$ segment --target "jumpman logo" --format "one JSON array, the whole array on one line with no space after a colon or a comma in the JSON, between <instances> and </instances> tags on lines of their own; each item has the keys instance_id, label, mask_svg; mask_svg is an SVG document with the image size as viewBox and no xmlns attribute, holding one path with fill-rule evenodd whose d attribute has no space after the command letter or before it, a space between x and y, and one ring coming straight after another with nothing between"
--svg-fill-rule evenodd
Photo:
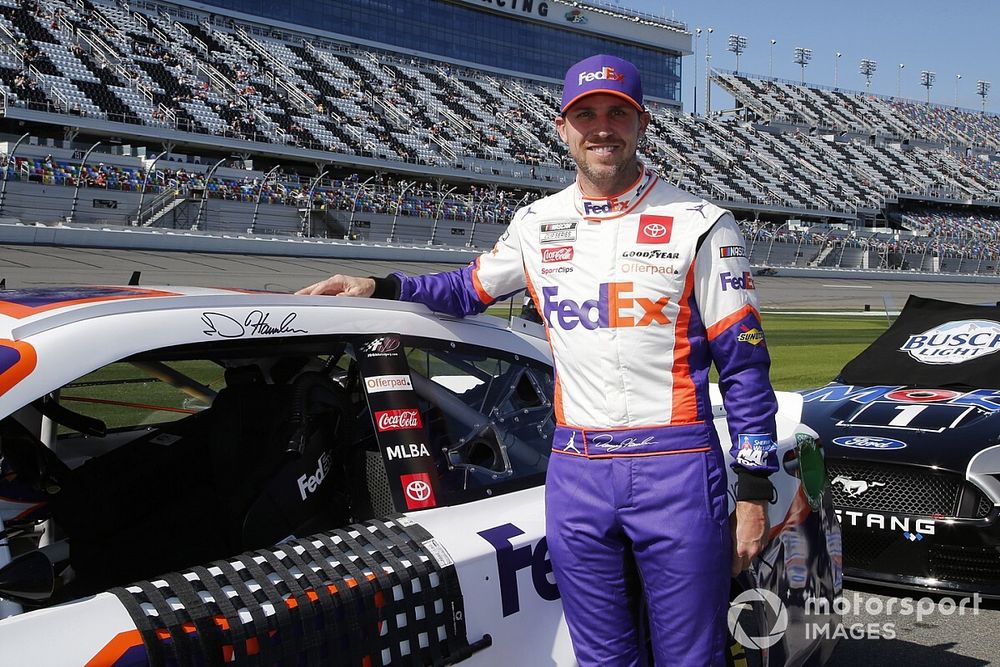
<instances>
[{"instance_id":1,"label":"jumpman logo","mask_svg":"<svg viewBox=\"0 0 1000 667\"><path fill-rule=\"evenodd\" d=\"M572 430L570 438L564 447L562 451L567 452L572 451L578 454L581 453L574 443L575 441L576 432Z\"/></svg>"},{"instance_id":2,"label":"jumpman logo","mask_svg":"<svg viewBox=\"0 0 1000 667\"><path fill-rule=\"evenodd\" d=\"M701 214L704 219L706 217L702 209L709 204L706 202L687 209L689 211L696 211Z\"/></svg>"}]
</instances>

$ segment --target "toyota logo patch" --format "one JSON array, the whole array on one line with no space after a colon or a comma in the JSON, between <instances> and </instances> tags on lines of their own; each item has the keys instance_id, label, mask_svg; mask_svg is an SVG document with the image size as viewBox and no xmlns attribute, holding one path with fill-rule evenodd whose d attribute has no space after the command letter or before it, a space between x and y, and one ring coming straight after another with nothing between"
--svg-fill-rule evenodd
<instances>
[{"instance_id":1,"label":"toyota logo patch","mask_svg":"<svg viewBox=\"0 0 1000 667\"><path fill-rule=\"evenodd\" d=\"M436 500L430 478L427 473L413 473L400 475L400 482L403 488L406 506L408 510L427 508L436 506Z\"/></svg>"},{"instance_id":2,"label":"toyota logo patch","mask_svg":"<svg viewBox=\"0 0 1000 667\"><path fill-rule=\"evenodd\" d=\"M639 227L636 240L637 244L664 244L670 241L672 230L673 220L672 216L641 215L639 221Z\"/></svg>"}]
</instances>

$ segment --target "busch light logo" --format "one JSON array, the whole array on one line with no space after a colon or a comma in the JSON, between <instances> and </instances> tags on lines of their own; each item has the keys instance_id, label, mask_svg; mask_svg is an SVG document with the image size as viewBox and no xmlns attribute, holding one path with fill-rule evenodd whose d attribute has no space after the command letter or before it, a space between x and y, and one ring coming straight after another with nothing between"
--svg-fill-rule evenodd
<instances>
[{"instance_id":1,"label":"busch light logo","mask_svg":"<svg viewBox=\"0 0 1000 667\"><path fill-rule=\"evenodd\" d=\"M663 311L669 302L669 297L662 297L656 300L632 296L633 282L613 282L600 284L598 298L586 300L580 303L572 299L556 300L560 287L548 286L542 289L543 299L542 308L543 316L550 326L557 326L565 330L571 330L580 325L589 330L604 328L644 327L653 324L667 324L671 322Z\"/></svg>"},{"instance_id":2,"label":"busch light logo","mask_svg":"<svg viewBox=\"0 0 1000 667\"><path fill-rule=\"evenodd\" d=\"M578 80L578 85L582 85L586 82L599 81L613 81L624 82L624 75L617 73L613 67L607 66L595 72L580 72Z\"/></svg>"},{"instance_id":3,"label":"busch light logo","mask_svg":"<svg viewBox=\"0 0 1000 667\"><path fill-rule=\"evenodd\" d=\"M376 425L379 432L383 432L399 430L416 429L422 428L422 421L418 409L395 409L393 410L377 411L375 414Z\"/></svg>"},{"instance_id":4,"label":"busch light logo","mask_svg":"<svg viewBox=\"0 0 1000 667\"><path fill-rule=\"evenodd\" d=\"M740 290L755 290L755 285L751 273L746 271L739 275L734 275L729 272L720 273L722 291L728 291L729 289Z\"/></svg>"},{"instance_id":5,"label":"busch light logo","mask_svg":"<svg viewBox=\"0 0 1000 667\"><path fill-rule=\"evenodd\" d=\"M541 251L541 261L544 263L550 263L568 261L573 259L575 249L571 246L562 246L554 248L543 248Z\"/></svg>"},{"instance_id":6,"label":"busch light logo","mask_svg":"<svg viewBox=\"0 0 1000 667\"><path fill-rule=\"evenodd\" d=\"M907 447L906 443L894 439L874 436L846 436L832 439L834 443L840 446L852 448L875 450L897 450Z\"/></svg>"},{"instance_id":7,"label":"busch light logo","mask_svg":"<svg viewBox=\"0 0 1000 667\"><path fill-rule=\"evenodd\" d=\"M989 320L964 320L945 323L917 335L911 335L899 349L906 352L914 359L921 363L937 365L961 363L1000 351L1000 323Z\"/></svg>"}]
</instances>

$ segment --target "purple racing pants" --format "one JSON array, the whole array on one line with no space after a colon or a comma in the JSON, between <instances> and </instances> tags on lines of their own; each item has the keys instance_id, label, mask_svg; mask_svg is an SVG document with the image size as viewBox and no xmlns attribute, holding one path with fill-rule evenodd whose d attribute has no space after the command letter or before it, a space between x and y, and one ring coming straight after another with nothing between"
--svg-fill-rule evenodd
<instances>
[{"instance_id":1,"label":"purple racing pants","mask_svg":"<svg viewBox=\"0 0 1000 667\"><path fill-rule=\"evenodd\" d=\"M634 600L630 598L625 571L630 544L638 568L647 607L656 667L712 667L725 665L731 560L731 545L726 488L727 479L721 450L714 446L706 452L595 459L554 452L549 461L546 485L546 531L549 551L577 659L581 666L619 667L647 664L637 625Z\"/></svg>"}]
</instances>

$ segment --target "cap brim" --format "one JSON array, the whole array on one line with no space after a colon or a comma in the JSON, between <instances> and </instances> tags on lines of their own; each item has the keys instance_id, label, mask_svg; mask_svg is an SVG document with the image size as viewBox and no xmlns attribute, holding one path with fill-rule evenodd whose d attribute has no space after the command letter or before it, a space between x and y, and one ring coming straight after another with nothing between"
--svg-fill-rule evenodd
<instances>
[{"instance_id":1,"label":"cap brim","mask_svg":"<svg viewBox=\"0 0 1000 667\"><path fill-rule=\"evenodd\" d=\"M593 89L581 93L574 97L566 104L562 108L560 113L565 113L570 107L583 98L587 96L600 93L612 95L622 98L641 113L646 110L641 106L630 96L620 91L615 90L597 89Z\"/></svg>"}]
</instances>

